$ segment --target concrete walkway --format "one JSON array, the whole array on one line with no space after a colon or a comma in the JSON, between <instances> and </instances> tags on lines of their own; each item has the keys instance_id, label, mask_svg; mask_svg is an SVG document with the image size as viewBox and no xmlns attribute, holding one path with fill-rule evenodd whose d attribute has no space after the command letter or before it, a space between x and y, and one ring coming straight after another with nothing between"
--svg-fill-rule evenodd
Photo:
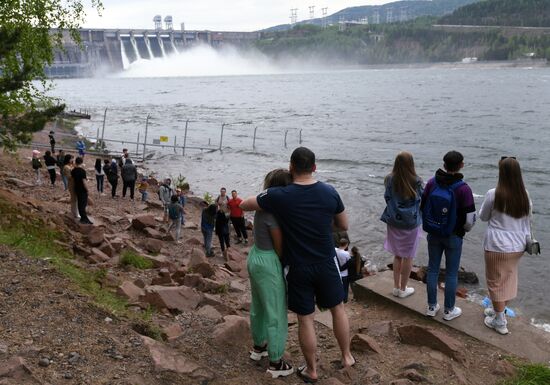
<instances>
[{"instance_id":1,"label":"concrete walkway","mask_svg":"<svg viewBox=\"0 0 550 385\"><path fill-rule=\"evenodd\" d=\"M443 310L443 294L439 289L437 298L442 308L433 320L457 330L477 339L534 362L550 364L550 334L536 328L528 323L526 319L516 318L508 318L508 327L511 333L503 336L486 327L483 322L483 309L480 305L458 297L455 304L463 310L463 315L451 321L442 320ZM408 286L413 287L417 293L404 299L394 297L391 292L393 287L393 271L386 271L357 281L353 289L354 295L357 300L367 300L371 297L387 301L425 316L426 306L426 286L421 282L410 280Z\"/></svg>"}]
</instances>

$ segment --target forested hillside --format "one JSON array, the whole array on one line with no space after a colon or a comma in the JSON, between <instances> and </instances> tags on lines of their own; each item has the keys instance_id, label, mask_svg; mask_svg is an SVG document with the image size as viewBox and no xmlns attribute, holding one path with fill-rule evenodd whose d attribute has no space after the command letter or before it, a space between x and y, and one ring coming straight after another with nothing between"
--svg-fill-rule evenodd
<instances>
[{"instance_id":1,"label":"forested hillside","mask_svg":"<svg viewBox=\"0 0 550 385\"><path fill-rule=\"evenodd\" d=\"M480 2L468 5L458 9L452 14L441 18L441 24L478 25L520 26L539 27L550 27L550 0L487 0Z\"/></svg>"}]
</instances>

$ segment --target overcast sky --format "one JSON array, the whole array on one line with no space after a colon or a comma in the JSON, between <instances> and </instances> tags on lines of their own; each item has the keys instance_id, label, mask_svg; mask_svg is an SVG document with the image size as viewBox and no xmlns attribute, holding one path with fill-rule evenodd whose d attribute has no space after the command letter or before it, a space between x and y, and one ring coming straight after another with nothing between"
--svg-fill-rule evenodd
<instances>
[{"instance_id":1,"label":"overcast sky","mask_svg":"<svg viewBox=\"0 0 550 385\"><path fill-rule=\"evenodd\" d=\"M158 14L164 16L169 15L173 16L174 28L178 30L184 21L186 29L201 29L239 31L250 31L290 22L290 8L298 8L298 21L309 18L309 5L315 5L315 17L321 17L321 8L328 7L328 13L331 14L350 6L383 4L391 1L384 0L241 0L102 0L105 8L100 18L95 10L88 9L85 27L96 28L153 28L152 18Z\"/></svg>"}]
</instances>

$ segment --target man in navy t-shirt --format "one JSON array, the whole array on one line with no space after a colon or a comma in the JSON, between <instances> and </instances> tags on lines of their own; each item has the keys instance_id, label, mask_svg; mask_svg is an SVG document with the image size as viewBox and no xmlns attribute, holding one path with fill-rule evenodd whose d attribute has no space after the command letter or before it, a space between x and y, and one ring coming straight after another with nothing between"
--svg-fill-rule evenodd
<instances>
[{"instance_id":1,"label":"man in navy t-shirt","mask_svg":"<svg viewBox=\"0 0 550 385\"><path fill-rule=\"evenodd\" d=\"M247 198L240 206L245 210L255 210L262 209L272 213L276 218L283 233L283 264L288 266L287 282L288 286L288 308L298 315L300 345L307 365L298 369L298 374L305 379L314 380L318 378L316 368L316 340L314 324L315 302L319 307L331 310L334 326L334 333L342 353L342 365L345 367L353 365L355 361L350 352L349 335L349 322L342 303L344 296L343 286L340 276L332 234L334 230L347 230L348 222L343 203L339 195L332 186L315 180L312 174L316 169L314 152L302 146L292 152L289 169L293 177L293 183L285 187L274 187L263 192L256 197Z\"/></svg>"}]
</instances>

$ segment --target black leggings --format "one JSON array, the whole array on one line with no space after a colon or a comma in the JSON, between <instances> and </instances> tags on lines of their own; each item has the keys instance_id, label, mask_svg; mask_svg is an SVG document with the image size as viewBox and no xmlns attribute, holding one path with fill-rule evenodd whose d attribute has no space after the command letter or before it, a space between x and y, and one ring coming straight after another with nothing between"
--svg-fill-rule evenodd
<instances>
[{"instance_id":1,"label":"black leggings","mask_svg":"<svg viewBox=\"0 0 550 385\"><path fill-rule=\"evenodd\" d=\"M235 230L237 237L246 239L248 238L247 233L244 217L230 217L231 221Z\"/></svg>"},{"instance_id":2,"label":"black leggings","mask_svg":"<svg viewBox=\"0 0 550 385\"><path fill-rule=\"evenodd\" d=\"M135 181L127 181L129 182L123 181L123 189L122 196L124 197L126 196L126 192L129 187L130 190L130 198L133 199L134 199Z\"/></svg>"},{"instance_id":3,"label":"black leggings","mask_svg":"<svg viewBox=\"0 0 550 385\"><path fill-rule=\"evenodd\" d=\"M54 169L50 169L46 170L48 171L50 179L52 185L55 185L56 177L56 170Z\"/></svg>"},{"instance_id":4,"label":"black leggings","mask_svg":"<svg viewBox=\"0 0 550 385\"><path fill-rule=\"evenodd\" d=\"M97 190L99 193L103 193L104 187L104 175L96 175L97 189Z\"/></svg>"},{"instance_id":5,"label":"black leggings","mask_svg":"<svg viewBox=\"0 0 550 385\"><path fill-rule=\"evenodd\" d=\"M218 237L220 244L221 250L224 251L226 247L230 247L230 239L229 234L219 234Z\"/></svg>"},{"instance_id":6,"label":"black leggings","mask_svg":"<svg viewBox=\"0 0 550 385\"><path fill-rule=\"evenodd\" d=\"M76 192L77 197L77 201L79 214L81 218L80 220L81 222L85 222L89 221L89 218L87 217L86 210L87 205L88 201L88 196L87 192Z\"/></svg>"},{"instance_id":7,"label":"black leggings","mask_svg":"<svg viewBox=\"0 0 550 385\"><path fill-rule=\"evenodd\" d=\"M109 180L109 182L111 186L111 193L112 197L115 197L116 195L116 193L118 182L117 180Z\"/></svg>"}]
</instances>

